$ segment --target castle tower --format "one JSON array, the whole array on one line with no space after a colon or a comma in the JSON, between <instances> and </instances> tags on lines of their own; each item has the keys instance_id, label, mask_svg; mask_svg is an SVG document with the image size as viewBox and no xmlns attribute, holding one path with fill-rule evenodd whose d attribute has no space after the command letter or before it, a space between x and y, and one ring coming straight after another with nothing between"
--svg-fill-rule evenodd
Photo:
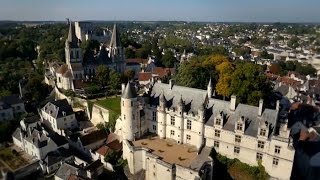
<instances>
[{"instance_id":1,"label":"castle tower","mask_svg":"<svg viewBox=\"0 0 320 180\"><path fill-rule=\"evenodd\" d=\"M200 126L199 131L197 144L196 146L198 150L203 146L204 142L204 129L205 113L205 109L204 104L201 104L198 110L198 118L201 125Z\"/></svg>"},{"instance_id":2,"label":"castle tower","mask_svg":"<svg viewBox=\"0 0 320 180\"><path fill-rule=\"evenodd\" d=\"M70 22L69 25L69 29L68 36L65 43L65 51L66 65L67 63L69 67L73 63L82 63L82 55L80 45L80 41L77 37L75 32L75 28L72 24L72 22Z\"/></svg>"},{"instance_id":3,"label":"castle tower","mask_svg":"<svg viewBox=\"0 0 320 180\"><path fill-rule=\"evenodd\" d=\"M109 49L109 56L112 60L112 62L115 66L115 70L119 72L123 72L124 70L124 52L123 48L121 44L119 31L118 30L116 25L115 23L113 30L111 39Z\"/></svg>"},{"instance_id":4,"label":"castle tower","mask_svg":"<svg viewBox=\"0 0 320 180\"><path fill-rule=\"evenodd\" d=\"M207 89L208 97L211 98L213 94L213 89L212 80L211 77L207 86Z\"/></svg>"},{"instance_id":5,"label":"castle tower","mask_svg":"<svg viewBox=\"0 0 320 180\"><path fill-rule=\"evenodd\" d=\"M139 133L138 126L137 128L139 118L137 116L137 98L135 90L131 87L130 83L128 82L122 94L121 99L121 118L123 123L122 128L123 139L128 139L126 140L132 141L139 136L138 131Z\"/></svg>"},{"instance_id":6,"label":"castle tower","mask_svg":"<svg viewBox=\"0 0 320 180\"><path fill-rule=\"evenodd\" d=\"M161 139L167 138L166 137L166 106L166 101L164 95L164 93L162 93L159 98L159 105L157 109L157 116L158 128L158 133L157 133Z\"/></svg>"}]
</instances>

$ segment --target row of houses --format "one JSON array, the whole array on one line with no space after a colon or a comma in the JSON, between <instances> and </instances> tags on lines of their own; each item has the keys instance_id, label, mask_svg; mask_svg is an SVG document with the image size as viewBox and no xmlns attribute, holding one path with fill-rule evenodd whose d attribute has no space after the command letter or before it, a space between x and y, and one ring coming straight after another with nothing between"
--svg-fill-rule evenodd
<instances>
[{"instance_id":1,"label":"row of houses","mask_svg":"<svg viewBox=\"0 0 320 180\"><path fill-rule=\"evenodd\" d=\"M24 151L35 159L39 160L39 166L45 174L55 174L56 179L68 179L74 176L85 179L89 179L96 178L103 173L104 166L113 171L112 165L104 160L105 155L111 151L121 151L122 147L117 138L114 134L108 134L106 131L97 129L91 125L85 127L81 126L82 122L79 120L84 118L77 118L77 112L74 112L66 99L49 102L39 110L39 115L27 116L20 121L20 126L16 129L12 135L14 145Z\"/></svg>"}]
</instances>

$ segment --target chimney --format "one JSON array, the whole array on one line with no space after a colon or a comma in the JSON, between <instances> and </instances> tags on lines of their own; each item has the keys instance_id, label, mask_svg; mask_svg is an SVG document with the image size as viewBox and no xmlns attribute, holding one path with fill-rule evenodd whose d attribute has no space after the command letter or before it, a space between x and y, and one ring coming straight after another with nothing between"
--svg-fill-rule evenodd
<instances>
[{"instance_id":1,"label":"chimney","mask_svg":"<svg viewBox=\"0 0 320 180\"><path fill-rule=\"evenodd\" d=\"M261 116L262 116L263 110L263 99L261 99L259 100L259 104L258 115Z\"/></svg>"},{"instance_id":2,"label":"chimney","mask_svg":"<svg viewBox=\"0 0 320 180\"><path fill-rule=\"evenodd\" d=\"M122 93L122 95L125 89L125 85L126 86L123 82L121 85L122 92L121 90Z\"/></svg>"},{"instance_id":3,"label":"chimney","mask_svg":"<svg viewBox=\"0 0 320 180\"><path fill-rule=\"evenodd\" d=\"M278 99L276 102L276 110L279 111L280 107L280 101Z\"/></svg>"},{"instance_id":4,"label":"chimney","mask_svg":"<svg viewBox=\"0 0 320 180\"><path fill-rule=\"evenodd\" d=\"M236 107L236 96L234 95L231 96L230 105L230 109L231 111L235 111Z\"/></svg>"},{"instance_id":5,"label":"chimney","mask_svg":"<svg viewBox=\"0 0 320 180\"><path fill-rule=\"evenodd\" d=\"M172 89L174 84L174 80L172 79L169 80L169 85L170 89Z\"/></svg>"}]
</instances>

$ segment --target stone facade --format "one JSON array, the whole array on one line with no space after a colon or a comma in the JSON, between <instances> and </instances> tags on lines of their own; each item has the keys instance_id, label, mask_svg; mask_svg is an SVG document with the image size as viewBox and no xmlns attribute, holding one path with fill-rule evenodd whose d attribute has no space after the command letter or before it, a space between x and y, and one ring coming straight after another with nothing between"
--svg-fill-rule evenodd
<instances>
[{"instance_id":1,"label":"stone facade","mask_svg":"<svg viewBox=\"0 0 320 180\"><path fill-rule=\"evenodd\" d=\"M278 101L276 109L268 109L263 106L263 100L261 100L258 107L242 104L236 104L236 97L232 96L230 102L213 98L213 88L210 81L207 90L203 90L177 86L175 86L171 80L169 84L154 83L147 96L137 97L133 92L129 84L123 92L121 102L121 117L118 121L117 128L122 127L117 132L125 140L129 142L141 138L147 131L156 134L162 139L168 139L173 140L177 143L195 146L200 152L203 147L214 147L216 151L230 158L237 158L246 163L253 165L257 165L260 160L268 173L273 177L281 179L290 179L294 155L294 150L291 144L289 135L291 130L287 126L287 120L278 120L279 105ZM137 161L138 157L127 158L130 166L131 161ZM124 151L124 157L131 157L130 153L126 155L129 151Z\"/></svg>"}]
</instances>

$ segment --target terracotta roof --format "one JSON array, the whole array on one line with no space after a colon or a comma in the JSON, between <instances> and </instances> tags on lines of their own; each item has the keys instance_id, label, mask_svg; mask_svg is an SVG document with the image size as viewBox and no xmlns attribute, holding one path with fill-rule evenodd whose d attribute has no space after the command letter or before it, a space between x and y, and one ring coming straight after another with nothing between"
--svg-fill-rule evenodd
<instances>
[{"instance_id":1,"label":"terracotta roof","mask_svg":"<svg viewBox=\"0 0 320 180\"><path fill-rule=\"evenodd\" d=\"M296 88L300 86L301 86L301 82L295 80L289 77L285 76L283 77L281 77L278 79L282 84L286 85L290 85L294 88Z\"/></svg>"},{"instance_id":2,"label":"terracotta roof","mask_svg":"<svg viewBox=\"0 0 320 180\"><path fill-rule=\"evenodd\" d=\"M69 180L85 180L85 179L79 176L72 174L71 174L68 179Z\"/></svg>"},{"instance_id":3,"label":"terracotta roof","mask_svg":"<svg viewBox=\"0 0 320 180\"><path fill-rule=\"evenodd\" d=\"M72 76L71 70L69 68L63 75L63 77L71 78Z\"/></svg>"},{"instance_id":4,"label":"terracotta roof","mask_svg":"<svg viewBox=\"0 0 320 180\"><path fill-rule=\"evenodd\" d=\"M317 138L318 136L315 132L311 131L313 132L309 132L306 130L302 130L301 129L300 134L299 140L304 141L315 141Z\"/></svg>"},{"instance_id":5,"label":"terracotta roof","mask_svg":"<svg viewBox=\"0 0 320 180\"><path fill-rule=\"evenodd\" d=\"M162 78L169 75L170 73L171 75L175 73L175 68L169 68L155 67L152 72L153 74L157 74L160 78Z\"/></svg>"},{"instance_id":6,"label":"terracotta roof","mask_svg":"<svg viewBox=\"0 0 320 180\"><path fill-rule=\"evenodd\" d=\"M141 81L149 81L152 77L152 73L148 72L140 72L138 75L138 80Z\"/></svg>"},{"instance_id":7,"label":"terracotta roof","mask_svg":"<svg viewBox=\"0 0 320 180\"><path fill-rule=\"evenodd\" d=\"M126 59L126 63L132 63L147 64L148 63L148 59L136 58L132 59Z\"/></svg>"},{"instance_id":8,"label":"terracotta roof","mask_svg":"<svg viewBox=\"0 0 320 180\"><path fill-rule=\"evenodd\" d=\"M71 67L73 71L82 71L83 69L83 67L81 63L76 63L78 64L71 64Z\"/></svg>"},{"instance_id":9,"label":"terracotta roof","mask_svg":"<svg viewBox=\"0 0 320 180\"><path fill-rule=\"evenodd\" d=\"M97 150L96 151L97 153L103 156L104 156L112 150L107 146L105 145L101 147Z\"/></svg>"},{"instance_id":10,"label":"terracotta roof","mask_svg":"<svg viewBox=\"0 0 320 180\"><path fill-rule=\"evenodd\" d=\"M58 69L56 73L63 74L68 70L68 66L66 64L62 64L64 65L61 65Z\"/></svg>"},{"instance_id":11,"label":"terracotta roof","mask_svg":"<svg viewBox=\"0 0 320 180\"><path fill-rule=\"evenodd\" d=\"M81 80L78 79L73 81L74 87L76 89L82 89L84 86L84 82Z\"/></svg>"}]
</instances>

